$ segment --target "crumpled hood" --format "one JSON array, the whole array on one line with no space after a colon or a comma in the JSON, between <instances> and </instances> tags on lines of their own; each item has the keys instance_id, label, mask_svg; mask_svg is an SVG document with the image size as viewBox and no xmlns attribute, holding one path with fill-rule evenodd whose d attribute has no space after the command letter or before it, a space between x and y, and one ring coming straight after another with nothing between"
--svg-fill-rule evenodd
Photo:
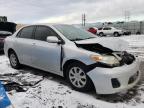
<instances>
[{"instance_id":1,"label":"crumpled hood","mask_svg":"<svg viewBox=\"0 0 144 108\"><path fill-rule=\"evenodd\" d=\"M97 43L101 45L114 51L125 51L128 47L128 42L125 41L117 38L113 38L109 37L111 38L107 38L101 37L103 38L95 38L78 41L75 42L78 44L92 44Z\"/></svg>"}]
</instances>

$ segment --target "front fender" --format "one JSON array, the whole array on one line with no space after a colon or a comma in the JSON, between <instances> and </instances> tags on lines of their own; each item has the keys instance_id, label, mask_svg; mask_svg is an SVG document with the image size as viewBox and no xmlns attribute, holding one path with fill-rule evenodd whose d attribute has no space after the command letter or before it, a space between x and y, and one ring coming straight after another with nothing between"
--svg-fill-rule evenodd
<instances>
[{"instance_id":1,"label":"front fender","mask_svg":"<svg viewBox=\"0 0 144 108\"><path fill-rule=\"evenodd\" d=\"M81 62L85 64L85 65L89 65L95 63L95 61L93 61L90 59L90 55L94 53L93 52L87 51L86 50L75 47L70 47L66 46L65 48L64 46L64 56L63 63L64 65L66 61L71 60L76 60ZM95 52L94 54L96 54Z\"/></svg>"}]
</instances>

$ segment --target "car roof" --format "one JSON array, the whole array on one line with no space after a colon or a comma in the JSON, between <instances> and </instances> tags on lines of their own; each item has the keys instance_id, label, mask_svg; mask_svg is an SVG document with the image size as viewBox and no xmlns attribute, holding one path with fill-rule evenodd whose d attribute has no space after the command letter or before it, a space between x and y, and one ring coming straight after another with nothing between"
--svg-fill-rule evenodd
<instances>
[{"instance_id":1,"label":"car roof","mask_svg":"<svg viewBox=\"0 0 144 108\"><path fill-rule=\"evenodd\" d=\"M49 26L60 25L70 25L68 24L63 24L51 23L39 23L37 24L32 24L24 26L24 27L31 26L41 25L45 26Z\"/></svg>"}]
</instances>

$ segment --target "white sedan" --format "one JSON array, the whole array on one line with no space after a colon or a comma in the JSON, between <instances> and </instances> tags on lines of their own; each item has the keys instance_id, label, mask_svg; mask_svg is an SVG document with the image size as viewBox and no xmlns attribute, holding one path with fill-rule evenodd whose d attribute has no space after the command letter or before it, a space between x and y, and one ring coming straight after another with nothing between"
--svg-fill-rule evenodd
<instances>
[{"instance_id":1,"label":"white sedan","mask_svg":"<svg viewBox=\"0 0 144 108\"><path fill-rule=\"evenodd\" d=\"M101 27L103 28L98 28L97 31L97 35L102 36L100 37L107 35L114 35L112 36L117 37L124 34L124 31L123 30L112 27Z\"/></svg>"},{"instance_id":2,"label":"white sedan","mask_svg":"<svg viewBox=\"0 0 144 108\"><path fill-rule=\"evenodd\" d=\"M124 51L127 45L126 41L118 40L104 39L96 37L96 36L88 32L78 28L76 28L70 25L32 25L24 27L11 36L5 39L4 49L5 53L9 58L11 66L14 68L19 68L22 64L26 65L46 71L65 77L73 88L79 91L86 91L90 90L94 87L98 94L111 94L123 91L131 88L136 85L139 80L140 76L139 65L140 64L138 58Z\"/></svg>"}]
</instances>

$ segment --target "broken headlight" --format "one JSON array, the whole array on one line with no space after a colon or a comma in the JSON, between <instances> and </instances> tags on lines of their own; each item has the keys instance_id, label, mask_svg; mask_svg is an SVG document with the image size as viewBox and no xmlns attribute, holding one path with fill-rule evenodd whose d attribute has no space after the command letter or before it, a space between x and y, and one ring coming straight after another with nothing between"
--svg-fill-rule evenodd
<instances>
[{"instance_id":1,"label":"broken headlight","mask_svg":"<svg viewBox=\"0 0 144 108\"><path fill-rule=\"evenodd\" d=\"M110 65L111 66L120 64L119 60L114 56L110 55L92 55L90 56L91 60L98 62L99 62Z\"/></svg>"}]
</instances>

